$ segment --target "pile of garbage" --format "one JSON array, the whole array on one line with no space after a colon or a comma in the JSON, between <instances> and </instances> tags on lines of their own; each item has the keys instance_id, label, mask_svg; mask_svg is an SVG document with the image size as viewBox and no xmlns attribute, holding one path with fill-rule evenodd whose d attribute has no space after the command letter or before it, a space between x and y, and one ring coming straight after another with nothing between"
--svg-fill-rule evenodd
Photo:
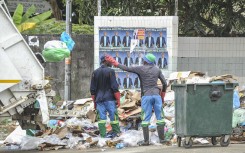
<instances>
[{"instance_id":1,"label":"pile of garbage","mask_svg":"<svg viewBox=\"0 0 245 153\"><path fill-rule=\"evenodd\" d=\"M119 114L120 122L121 135L116 137L111 137L110 134L111 129L109 117L107 120L106 128L108 133L105 139L99 136L98 124L95 111L93 111L93 103L90 98L77 100L70 106L69 102L63 104L55 110L62 109L68 106L74 111L79 111L83 113L80 118L74 117L69 118L71 119L57 118L49 121L48 125L48 130L44 131L37 131L33 133L33 136L27 135L25 130L22 130L20 126L12 133L6 138L4 142L6 147L13 149L30 150L34 149L43 150L55 150L63 148L74 149L85 149L93 147L106 148L111 147L121 149L121 148L139 146L139 142L143 140L143 134L140 123L141 123L140 113L141 111L140 103L141 97L140 92L124 91L120 94L122 95L121 101L121 105L118 109ZM175 92L171 91L166 94L166 101L164 111L166 115L166 125L165 130L166 134L165 138L169 141L168 145L175 143L177 138L174 134L174 93ZM156 118L154 114L151 119L150 131L150 136L151 144L156 145L160 145L158 135L156 131Z\"/></svg>"},{"instance_id":2,"label":"pile of garbage","mask_svg":"<svg viewBox=\"0 0 245 153\"><path fill-rule=\"evenodd\" d=\"M188 84L205 83L217 82L232 83L237 83L237 78L232 75L228 74L217 76L210 77L204 73L202 72L187 71L185 72L175 72L171 73L169 78L170 84L176 81L176 83L183 84Z\"/></svg>"},{"instance_id":3,"label":"pile of garbage","mask_svg":"<svg viewBox=\"0 0 245 153\"><path fill-rule=\"evenodd\" d=\"M50 106L51 117L56 118L49 121L47 131L35 131L32 136L27 135L26 132L19 127L4 140L5 145L13 149L32 150L30 149L49 150L55 150L63 148L76 149L82 150L93 147L106 148L115 148L120 149L126 147L131 147L138 146L138 143L143 140L143 133L141 127L141 93L137 91L132 91L126 90L121 92L121 104L118 111L120 122L121 135L115 137L111 135L111 127L109 118L107 118L106 128L107 132L106 138L101 138L99 135L97 114L93 109L93 102L91 98L81 99L74 101L68 101L54 104L50 103L49 108ZM231 75L227 75L211 77L206 76L204 73L198 72L192 72L178 72L171 74L168 80L168 86L165 98L164 106L165 122L165 138L168 142L167 145L177 145L177 136L174 129L175 123L175 93L171 89L171 85L173 82L190 84L191 83L206 83L223 81L224 82L235 82L236 78ZM244 129L245 121L245 90L240 90L236 89L234 93L233 136L234 140L244 141L245 133ZM149 127L150 131L150 143L154 145L160 145L158 135L156 131L156 118L153 112ZM203 138L194 138L194 143L208 144L211 140ZM237 103L236 97L239 101L239 107ZM162 83L158 82L160 88Z\"/></svg>"},{"instance_id":4,"label":"pile of garbage","mask_svg":"<svg viewBox=\"0 0 245 153\"><path fill-rule=\"evenodd\" d=\"M232 125L233 129L232 140L241 141L245 141L245 87L240 87L242 88L237 88L234 90L233 101L233 120Z\"/></svg>"}]
</instances>

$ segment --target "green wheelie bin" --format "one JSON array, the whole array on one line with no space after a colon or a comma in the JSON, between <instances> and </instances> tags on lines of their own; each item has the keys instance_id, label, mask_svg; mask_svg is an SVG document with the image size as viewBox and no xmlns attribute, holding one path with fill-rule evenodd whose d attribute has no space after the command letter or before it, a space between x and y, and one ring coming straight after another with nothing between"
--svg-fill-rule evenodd
<instances>
[{"instance_id":1,"label":"green wheelie bin","mask_svg":"<svg viewBox=\"0 0 245 153\"><path fill-rule=\"evenodd\" d=\"M182 138L186 138L182 143L185 148L191 148L193 143L192 138L199 137L211 137L211 141L213 145L216 145L217 143L216 137L220 137L220 145L224 147L228 146L230 142L230 136L232 132L232 123L233 101L233 92L234 88L239 84L237 83L229 83L215 82L217 83L195 84L180 84L174 83L171 87L175 94L175 131L177 135L178 146L180 147Z\"/></svg>"}]
</instances>

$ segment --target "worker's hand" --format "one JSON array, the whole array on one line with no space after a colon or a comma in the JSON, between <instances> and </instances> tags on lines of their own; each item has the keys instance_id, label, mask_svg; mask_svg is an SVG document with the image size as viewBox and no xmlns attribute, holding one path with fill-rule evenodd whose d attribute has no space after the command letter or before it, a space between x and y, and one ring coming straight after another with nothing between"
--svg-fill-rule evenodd
<instances>
[{"instance_id":1,"label":"worker's hand","mask_svg":"<svg viewBox=\"0 0 245 153\"><path fill-rule=\"evenodd\" d=\"M165 92L161 92L160 97L161 95L162 101L163 104L164 102Z\"/></svg>"},{"instance_id":2,"label":"worker's hand","mask_svg":"<svg viewBox=\"0 0 245 153\"><path fill-rule=\"evenodd\" d=\"M116 92L115 94L114 92L114 96L115 98L117 103L117 107L120 107L120 92Z\"/></svg>"},{"instance_id":3,"label":"worker's hand","mask_svg":"<svg viewBox=\"0 0 245 153\"><path fill-rule=\"evenodd\" d=\"M94 106L94 110L96 110L96 104L95 99L95 95L91 95L92 100L93 98Z\"/></svg>"},{"instance_id":4,"label":"worker's hand","mask_svg":"<svg viewBox=\"0 0 245 153\"><path fill-rule=\"evenodd\" d=\"M110 63L116 67L120 64L112 57L108 55L106 55L105 58L106 61Z\"/></svg>"}]
</instances>

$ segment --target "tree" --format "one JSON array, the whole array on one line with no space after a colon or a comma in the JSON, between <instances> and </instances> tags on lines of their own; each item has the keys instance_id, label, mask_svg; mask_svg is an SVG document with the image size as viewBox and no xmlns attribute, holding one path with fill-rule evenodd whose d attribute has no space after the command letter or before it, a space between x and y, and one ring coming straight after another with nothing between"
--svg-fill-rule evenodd
<instances>
[{"instance_id":1,"label":"tree","mask_svg":"<svg viewBox=\"0 0 245 153\"><path fill-rule=\"evenodd\" d=\"M35 28L36 25L41 23L45 21L48 22L47 19L51 17L52 11L48 11L34 16L34 14L36 11L36 9L34 5L33 5L29 8L27 10L23 16L23 5L19 3L16 9L12 18L13 18L13 21L19 31L22 32L31 29Z\"/></svg>"},{"instance_id":2,"label":"tree","mask_svg":"<svg viewBox=\"0 0 245 153\"><path fill-rule=\"evenodd\" d=\"M179 34L187 36L233 36L234 33L240 35L245 35L245 0L179 0L179 6L178 10L179 20ZM166 16L174 16L175 0L111 0L102 0L102 15L105 16ZM93 25L93 17L97 15L97 0L74 0L75 8L79 15L79 19L81 24L86 24Z\"/></svg>"},{"instance_id":3,"label":"tree","mask_svg":"<svg viewBox=\"0 0 245 153\"><path fill-rule=\"evenodd\" d=\"M129 0L102 0L101 5L102 5L102 9L101 14L104 16L156 16L173 15L174 9L174 0L133 0L135 1ZM94 16L98 15L97 8L97 0L74 0L73 9L74 7L77 13L78 11L79 19L79 23L82 24L86 24L93 25L94 21L93 22Z\"/></svg>"},{"instance_id":4,"label":"tree","mask_svg":"<svg viewBox=\"0 0 245 153\"><path fill-rule=\"evenodd\" d=\"M245 0L204 0L206 1L198 0L184 0L179 2L179 33L183 35L192 36L215 36L219 37L224 36L231 36L235 33L242 35L244 35L245 31L245 8L244 3L245 5Z\"/></svg>"},{"instance_id":5,"label":"tree","mask_svg":"<svg viewBox=\"0 0 245 153\"><path fill-rule=\"evenodd\" d=\"M56 20L62 20L62 13L58 5L57 0L48 0L48 1L50 4L52 9L53 15Z\"/></svg>"}]
</instances>

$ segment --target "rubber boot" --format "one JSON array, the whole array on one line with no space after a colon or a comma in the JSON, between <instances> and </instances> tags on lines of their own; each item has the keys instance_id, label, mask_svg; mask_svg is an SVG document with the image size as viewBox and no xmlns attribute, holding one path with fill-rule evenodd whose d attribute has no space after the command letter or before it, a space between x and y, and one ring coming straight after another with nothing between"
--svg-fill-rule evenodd
<instances>
[{"instance_id":1,"label":"rubber boot","mask_svg":"<svg viewBox=\"0 0 245 153\"><path fill-rule=\"evenodd\" d=\"M112 129L114 133L118 134L122 133L120 131L119 123L118 122L116 123L111 122Z\"/></svg>"},{"instance_id":2,"label":"rubber boot","mask_svg":"<svg viewBox=\"0 0 245 153\"><path fill-rule=\"evenodd\" d=\"M144 127L143 126L143 130L144 142L141 143L142 146L148 146L149 144L149 130L148 126Z\"/></svg>"},{"instance_id":3,"label":"rubber boot","mask_svg":"<svg viewBox=\"0 0 245 153\"><path fill-rule=\"evenodd\" d=\"M106 121L102 120L100 121L99 121L98 125L99 127L100 135L103 139L106 135L106 128L105 124L106 126Z\"/></svg>"},{"instance_id":4,"label":"rubber boot","mask_svg":"<svg viewBox=\"0 0 245 153\"><path fill-rule=\"evenodd\" d=\"M164 132L164 124L160 125L157 125L157 130L159 138L160 143L164 143L167 142L163 139L165 139Z\"/></svg>"}]
</instances>

